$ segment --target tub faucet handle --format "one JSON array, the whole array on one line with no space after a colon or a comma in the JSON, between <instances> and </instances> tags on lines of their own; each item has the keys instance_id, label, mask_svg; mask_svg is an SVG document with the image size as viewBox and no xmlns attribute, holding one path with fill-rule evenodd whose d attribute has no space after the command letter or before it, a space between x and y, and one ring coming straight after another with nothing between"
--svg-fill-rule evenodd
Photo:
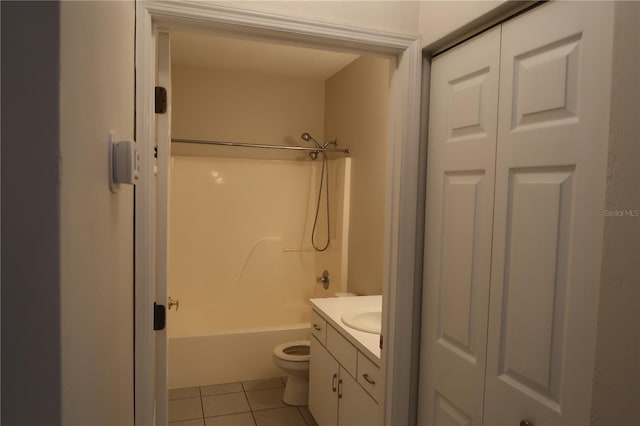
<instances>
[{"instance_id":1,"label":"tub faucet handle","mask_svg":"<svg viewBox=\"0 0 640 426\"><path fill-rule=\"evenodd\" d=\"M318 277L317 280L318 283L322 283L324 289L328 289L330 281L329 273L328 270L324 270L322 274L322 276Z\"/></svg>"},{"instance_id":2,"label":"tub faucet handle","mask_svg":"<svg viewBox=\"0 0 640 426\"><path fill-rule=\"evenodd\" d=\"M179 308L179 300L175 300L170 297L168 298L169 300L168 304L168 308L170 311L172 307L175 306L176 310L176 312Z\"/></svg>"}]
</instances>

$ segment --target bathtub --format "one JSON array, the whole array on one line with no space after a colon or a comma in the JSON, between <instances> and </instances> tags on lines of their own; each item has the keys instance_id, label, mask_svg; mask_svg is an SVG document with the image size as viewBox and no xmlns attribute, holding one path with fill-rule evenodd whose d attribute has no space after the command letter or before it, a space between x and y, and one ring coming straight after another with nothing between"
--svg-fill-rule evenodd
<instances>
[{"instance_id":1,"label":"bathtub","mask_svg":"<svg viewBox=\"0 0 640 426\"><path fill-rule=\"evenodd\" d=\"M309 339L310 333L310 326L308 322L285 325L276 325L239 329L228 329L205 333L201 330L188 332L180 326L181 319L172 327L170 315L169 322L168 365L168 389L262 379L282 376L286 374L274 365L272 359L273 348L281 343L294 340ZM199 315L180 311L172 315L176 319L181 313L189 322L191 317Z\"/></svg>"}]
</instances>

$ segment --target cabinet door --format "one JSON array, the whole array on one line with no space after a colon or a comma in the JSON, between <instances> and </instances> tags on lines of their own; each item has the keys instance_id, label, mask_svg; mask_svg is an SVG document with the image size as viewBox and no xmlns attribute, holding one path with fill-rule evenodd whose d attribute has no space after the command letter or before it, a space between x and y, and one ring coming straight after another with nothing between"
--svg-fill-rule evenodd
<instances>
[{"instance_id":1,"label":"cabinet door","mask_svg":"<svg viewBox=\"0 0 640 426\"><path fill-rule=\"evenodd\" d=\"M338 414L337 388L339 377L339 364L323 346L318 341L313 335L310 341L310 360L309 383L309 409L313 416L320 426L337 426Z\"/></svg>"},{"instance_id":2,"label":"cabinet door","mask_svg":"<svg viewBox=\"0 0 640 426\"><path fill-rule=\"evenodd\" d=\"M375 401L356 381L348 372L341 367L340 376L339 392L338 423L341 426L376 426L382 424L381 417L378 404Z\"/></svg>"},{"instance_id":3,"label":"cabinet door","mask_svg":"<svg viewBox=\"0 0 640 426\"><path fill-rule=\"evenodd\" d=\"M420 380L419 425L480 425L482 420L490 273L498 86L500 28L496 28L433 60L432 67L429 130L425 256Z\"/></svg>"},{"instance_id":4,"label":"cabinet door","mask_svg":"<svg viewBox=\"0 0 640 426\"><path fill-rule=\"evenodd\" d=\"M589 425L596 330L606 176L613 10L610 2L550 2L503 25L500 82L500 106L496 171L495 213L487 361L485 425L518 425L524 418L534 425Z\"/></svg>"}]
</instances>

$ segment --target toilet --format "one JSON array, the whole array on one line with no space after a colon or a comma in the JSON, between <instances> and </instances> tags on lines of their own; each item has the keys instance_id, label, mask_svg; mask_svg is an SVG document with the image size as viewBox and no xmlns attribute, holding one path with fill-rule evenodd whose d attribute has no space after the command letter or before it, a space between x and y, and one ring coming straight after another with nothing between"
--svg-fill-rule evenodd
<instances>
[{"instance_id":1,"label":"toilet","mask_svg":"<svg viewBox=\"0 0 640 426\"><path fill-rule=\"evenodd\" d=\"M284 343L275 347L273 351L273 360L276 365L287 373L288 377L285 388L284 395L282 399L284 403L294 406L304 406L308 405L309 380L310 340L298 340Z\"/></svg>"}]
</instances>

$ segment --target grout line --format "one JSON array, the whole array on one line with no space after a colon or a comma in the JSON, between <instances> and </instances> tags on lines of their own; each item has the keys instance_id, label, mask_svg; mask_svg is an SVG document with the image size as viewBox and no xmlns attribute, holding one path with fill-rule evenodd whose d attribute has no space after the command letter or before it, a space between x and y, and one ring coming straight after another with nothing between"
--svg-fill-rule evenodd
<instances>
[{"instance_id":1,"label":"grout line","mask_svg":"<svg viewBox=\"0 0 640 426\"><path fill-rule=\"evenodd\" d=\"M253 420L254 425L257 425L257 421L254 414L254 410L252 408L248 399L248 396L246 391L245 389L244 395L245 393L245 398L249 407L250 411L249 411ZM243 387L244 389L244 385L243 383Z\"/></svg>"},{"instance_id":2,"label":"grout line","mask_svg":"<svg viewBox=\"0 0 640 426\"><path fill-rule=\"evenodd\" d=\"M201 410L203 423L207 424L206 423L204 419L205 419L204 412L203 400L202 396L202 392L201 387L198 387L199 392L200 396Z\"/></svg>"}]
</instances>

